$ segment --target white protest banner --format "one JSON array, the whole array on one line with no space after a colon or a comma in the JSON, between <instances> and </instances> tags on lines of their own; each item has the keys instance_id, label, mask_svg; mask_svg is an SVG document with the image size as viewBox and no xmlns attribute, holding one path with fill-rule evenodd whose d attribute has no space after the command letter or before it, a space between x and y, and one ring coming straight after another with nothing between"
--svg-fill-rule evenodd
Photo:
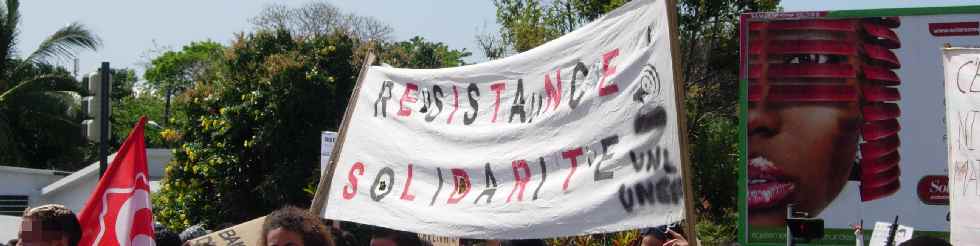
<instances>
[{"instance_id":1,"label":"white protest banner","mask_svg":"<svg viewBox=\"0 0 980 246\"><path fill-rule=\"evenodd\" d=\"M545 238L651 227L676 222L685 217L682 138L679 134L677 95L668 14L676 7L663 0L634 1L569 34L531 50L507 58L474 65L442 69L403 69L373 66L365 73L345 131L338 142L339 154L328 192L325 217L439 236L506 239Z\"/></svg>"},{"instance_id":2,"label":"white protest banner","mask_svg":"<svg viewBox=\"0 0 980 246\"><path fill-rule=\"evenodd\" d=\"M869 242L868 246L887 246L888 238L891 233L892 223L882 222L876 222L871 238ZM902 243L911 239L914 233L914 228L907 226L899 224L895 231L894 236L894 240L892 245L898 245Z\"/></svg>"},{"instance_id":3,"label":"white protest banner","mask_svg":"<svg viewBox=\"0 0 980 246\"><path fill-rule=\"evenodd\" d=\"M337 132L327 131L323 131L321 134L321 148L320 159L321 175L326 172L337 137Z\"/></svg>"},{"instance_id":4,"label":"white protest banner","mask_svg":"<svg viewBox=\"0 0 980 246\"><path fill-rule=\"evenodd\" d=\"M980 117L980 84L975 83L980 75L980 49L954 48L944 49L943 56L943 63L945 74L945 90L946 118L948 142L948 157L949 183L950 237L952 245L980 245L980 211L980 182L978 178L980 174L980 152L977 148L980 144L976 129L979 125L975 125L976 119Z\"/></svg>"}]
</instances>

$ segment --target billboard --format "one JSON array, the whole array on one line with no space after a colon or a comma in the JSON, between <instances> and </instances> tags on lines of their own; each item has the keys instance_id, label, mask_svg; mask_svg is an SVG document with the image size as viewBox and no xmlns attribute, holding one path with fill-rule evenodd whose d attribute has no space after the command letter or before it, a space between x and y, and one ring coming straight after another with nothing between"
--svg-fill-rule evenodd
<instances>
[{"instance_id":1,"label":"billboard","mask_svg":"<svg viewBox=\"0 0 980 246\"><path fill-rule=\"evenodd\" d=\"M855 239L851 225L862 224L868 229L877 222L892 222L898 216L899 224L915 227L915 236L926 235L949 238L948 178L942 54L943 46L980 46L980 6L958 7L801 12L759 13L742 14L740 25L740 47L741 165L739 186L740 218L740 242L752 245L783 245L786 241L785 221L788 206L811 217L824 218L826 230L824 238L809 242L815 245L853 244ZM871 238L871 230L864 230L866 240Z\"/></svg>"}]
</instances>

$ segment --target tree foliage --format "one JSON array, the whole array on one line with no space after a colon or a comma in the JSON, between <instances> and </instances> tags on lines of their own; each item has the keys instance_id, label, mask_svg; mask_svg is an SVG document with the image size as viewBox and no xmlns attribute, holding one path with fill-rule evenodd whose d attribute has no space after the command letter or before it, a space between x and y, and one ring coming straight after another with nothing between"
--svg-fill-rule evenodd
<instances>
[{"instance_id":1,"label":"tree foliage","mask_svg":"<svg viewBox=\"0 0 980 246\"><path fill-rule=\"evenodd\" d=\"M140 78L137 75L135 70L128 68L111 68L110 70L112 82L110 92L110 97L113 102L119 101L128 96L133 96L133 88Z\"/></svg>"},{"instance_id":2,"label":"tree foliage","mask_svg":"<svg viewBox=\"0 0 980 246\"><path fill-rule=\"evenodd\" d=\"M113 101L110 120L111 128L110 146L114 152L115 148L121 145L141 116L146 116L149 123L144 129L145 133L146 148L161 148L170 147L162 134L165 129L160 125L164 120L164 102L161 98L153 96L145 96L137 97L129 95Z\"/></svg>"},{"instance_id":3,"label":"tree foliage","mask_svg":"<svg viewBox=\"0 0 980 246\"><path fill-rule=\"evenodd\" d=\"M168 124L170 120L171 98L175 95L194 85L194 83L215 80L218 73L216 72L218 61L223 54L225 48L221 44L211 41L203 41L201 42L193 42L185 46L179 51L167 51L152 60L144 75L151 90L157 92L164 100L164 123Z\"/></svg>"},{"instance_id":4,"label":"tree foliage","mask_svg":"<svg viewBox=\"0 0 980 246\"><path fill-rule=\"evenodd\" d=\"M319 150L320 132L327 130L336 131L342 119L363 58L369 50L378 54L380 61L396 66L414 68L436 68L462 65L469 52L450 48L445 44L418 37L406 41L394 42L356 31L358 26L339 26L329 20L341 21L354 17L344 14L326 3L316 2L296 8L273 5L252 20L257 30L250 34L239 34L234 42L216 59L208 60L207 79L193 79L182 92L175 94L173 123L161 132L164 143L175 147L174 159L167 167L161 190L153 199L156 218L169 227L176 229L199 223L211 226L245 221L263 215L286 204L308 206L319 177ZM175 60L179 54L165 53L153 59L154 66L161 68ZM165 81L162 73L148 71L146 76L149 81ZM325 13L322 17L312 13Z\"/></svg>"},{"instance_id":5,"label":"tree foliage","mask_svg":"<svg viewBox=\"0 0 980 246\"><path fill-rule=\"evenodd\" d=\"M446 44L439 42L432 42L426 41L423 37L417 36L407 41L382 43L376 52L380 55L380 60L394 67L407 68L435 68L452 67L466 65L463 59L472 54L464 49L460 50L450 49Z\"/></svg>"},{"instance_id":6,"label":"tree foliage","mask_svg":"<svg viewBox=\"0 0 980 246\"><path fill-rule=\"evenodd\" d=\"M49 60L70 58L79 49L95 50L100 44L99 38L81 24L73 23L59 29L42 41L38 48L22 59L17 58L15 52L20 17L18 0L7 0L0 8L0 154L0 164L38 168L50 168L72 170L79 168L87 156L88 144L82 136L80 126L81 118L79 102L81 91L76 80L65 70L48 64Z\"/></svg>"},{"instance_id":7,"label":"tree foliage","mask_svg":"<svg viewBox=\"0 0 980 246\"><path fill-rule=\"evenodd\" d=\"M356 40L344 34L295 39L287 30L275 32L263 31L238 37L220 64L223 71L219 80L196 84L178 99L187 117L176 121L181 136L174 160L168 167L162 190L154 200L157 216L170 227L181 228L200 222L211 226L227 222L240 222L260 216L286 204L306 206L311 198L303 189L318 179L319 137L321 131L337 129L357 74L350 58L354 52Z\"/></svg>"}]
</instances>

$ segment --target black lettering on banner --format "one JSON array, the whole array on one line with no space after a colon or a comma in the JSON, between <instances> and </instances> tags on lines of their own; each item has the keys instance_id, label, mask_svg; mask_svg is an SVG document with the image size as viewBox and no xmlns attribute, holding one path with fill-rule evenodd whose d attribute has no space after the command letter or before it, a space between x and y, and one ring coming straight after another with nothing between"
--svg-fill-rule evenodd
<instances>
[{"instance_id":1,"label":"black lettering on banner","mask_svg":"<svg viewBox=\"0 0 980 246\"><path fill-rule=\"evenodd\" d=\"M427 113L430 108L432 101L432 97L431 93L428 88L422 87L421 87L418 92L420 100L422 100L422 106L419 110L419 113Z\"/></svg>"},{"instance_id":2,"label":"black lettering on banner","mask_svg":"<svg viewBox=\"0 0 980 246\"><path fill-rule=\"evenodd\" d=\"M679 170L673 164L670 159L668 150L665 148L656 147L656 148L637 154L631 150L629 154L634 169L638 172L642 170L644 165L646 166L646 171L648 172L652 170L662 170L668 174L674 174Z\"/></svg>"},{"instance_id":3,"label":"black lettering on banner","mask_svg":"<svg viewBox=\"0 0 980 246\"><path fill-rule=\"evenodd\" d=\"M621 185L618 193L621 204L627 213L632 213L637 206L652 206L656 204L664 204L668 205L680 203L683 196L682 185L682 179L663 177L655 182L652 180L644 180L630 186L625 184Z\"/></svg>"},{"instance_id":4,"label":"black lettering on banner","mask_svg":"<svg viewBox=\"0 0 980 246\"><path fill-rule=\"evenodd\" d=\"M609 150L609 147L618 143L619 139L618 135L614 135L605 138L600 141L602 148L603 152L601 158L597 161L595 171L594 177L594 181L606 180L607 179L612 179L614 175L612 171L602 171L601 164L605 161L612 159L612 154Z\"/></svg>"},{"instance_id":5,"label":"black lettering on banner","mask_svg":"<svg viewBox=\"0 0 980 246\"><path fill-rule=\"evenodd\" d=\"M644 164L646 164L648 173L650 171L653 163L650 159L652 154L652 150L647 150L646 153L641 152L638 158L634 151L630 151L629 155L634 168L638 172L643 169Z\"/></svg>"},{"instance_id":6,"label":"black lettering on banner","mask_svg":"<svg viewBox=\"0 0 980 246\"><path fill-rule=\"evenodd\" d=\"M619 199L624 209L627 213L632 213L633 211L634 201L631 190L624 183L620 188L618 194Z\"/></svg>"},{"instance_id":7,"label":"black lettering on banner","mask_svg":"<svg viewBox=\"0 0 980 246\"><path fill-rule=\"evenodd\" d=\"M225 241L226 245L233 246L244 246L244 243L234 230L229 230L219 233L219 237L220 237Z\"/></svg>"},{"instance_id":8,"label":"black lettering on banner","mask_svg":"<svg viewBox=\"0 0 980 246\"><path fill-rule=\"evenodd\" d=\"M518 78L517 83L517 88L515 92L514 100L511 107L511 111L508 122L509 123L513 122L515 114L520 116L520 122L522 123L526 122L525 102L523 80Z\"/></svg>"},{"instance_id":9,"label":"black lettering on banner","mask_svg":"<svg viewBox=\"0 0 980 246\"><path fill-rule=\"evenodd\" d=\"M432 206L433 206L443 186L443 179L441 170L442 169L437 167L437 175L439 179L439 180L436 192L435 192L429 205Z\"/></svg>"},{"instance_id":10,"label":"black lettering on banner","mask_svg":"<svg viewBox=\"0 0 980 246\"><path fill-rule=\"evenodd\" d=\"M584 90L583 92L577 95L575 94L578 82L580 78L584 80L588 75L589 71L585 64L579 61L574 68L572 75L572 79L570 83L569 105L570 109L575 109L579 104L581 99L584 94ZM581 77L578 76L581 72Z\"/></svg>"},{"instance_id":11,"label":"black lettering on banner","mask_svg":"<svg viewBox=\"0 0 980 246\"><path fill-rule=\"evenodd\" d=\"M392 186L394 179L394 172L390 167L385 167L380 170L375 179L372 185L371 190L371 197L375 202L379 201L389 194L393 190L391 186ZM387 176L387 178L383 180L383 176ZM379 195L379 189L381 193Z\"/></svg>"},{"instance_id":12,"label":"black lettering on banner","mask_svg":"<svg viewBox=\"0 0 980 246\"><path fill-rule=\"evenodd\" d=\"M980 64L975 60L970 60L960 66L957 71L956 78L956 82L958 90L963 94L970 92L980 92L980 91L974 89L974 84L980 74ZM972 64L970 63L974 64L976 69L974 70L972 79L969 85L967 85L965 89L964 87L959 79L960 78L960 74L967 65Z\"/></svg>"},{"instance_id":13,"label":"black lettering on banner","mask_svg":"<svg viewBox=\"0 0 980 246\"><path fill-rule=\"evenodd\" d=\"M634 133L639 134L649 132L655 129L663 129L667 122L667 113L665 109L661 106L657 106L651 109L648 107L646 107L650 105L644 105L640 110L639 114L636 118L634 122Z\"/></svg>"},{"instance_id":14,"label":"black lettering on banner","mask_svg":"<svg viewBox=\"0 0 980 246\"><path fill-rule=\"evenodd\" d=\"M539 157L539 165L541 169L541 180L538 187L535 190L532 200L534 200L538 199L538 195L540 190L543 186L546 180L547 176L547 171L546 164L544 158L545 157Z\"/></svg>"},{"instance_id":15,"label":"black lettering on banner","mask_svg":"<svg viewBox=\"0 0 980 246\"><path fill-rule=\"evenodd\" d=\"M529 116L527 122L528 123L532 123L534 118L538 116L540 114L541 110L543 103L542 105L543 100L541 99L544 97L537 93L532 93L532 95L529 103L527 103L531 106L528 108Z\"/></svg>"},{"instance_id":16,"label":"black lettering on banner","mask_svg":"<svg viewBox=\"0 0 980 246\"><path fill-rule=\"evenodd\" d=\"M641 103L648 102L659 96L662 85L660 79L659 74L656 69L652 64L648 64L644 66L640 80L640 86L636 90L633 95L633 101Z\"/></svg>"},{"instance_id":17,"label":"black lettering on banner","mask_svg":"<svg viewBox=\"0 0 980 246\"><path fill-rule=\"evenodd\" d=\"M669 157L669 153L666 148L657 148L661 150L662 156L658 155L658 156L661 160L662 164L662 167L665 173L669 174L673 174L678 172L677 168L674 166Z\"/></svg>"},{"instance_id":18,"label":"black lettering on banner","mask_svg":"<svg viewBox=\"0 0 980 246\"><path fill-rule=\"evenodd\" d=\"M386 117L387 107L387 103L392 97L392 90L395 82L389 81L383 81L381 89L380 88L378 97L375 102L374 107L374 117L378 117L379 107L381 112L382 117Z\"/></svg>"},{"instance_id":19,"label":"black lettering on banner","mask_svg":"<svg viewBox=\"0 0 980 246\"><path fill-rule=\"evenodd\" d=\"M968 176L969 170L968 161L961 161L963 162L958 161L954 161L954 175L950 184L950 185L957 184L961 184L964 186L959 188L963 191L963 195L967 194L966 193L965 184L966 177Z\"/></svg>"},{"instance_id":20,"label":"black lettering on banner","mask_svg":"<svg viewBox=\"0 0 980 246\"><path fill-rule=\"evenodd\" d=\"M655 187L657 192L656 196L657 200L661 203L666 204L670 203L671 199L672 199L671 194L671 188L672 188L670 180L665 178L657 181Z\"/></svg>"},{"instance_id":21,"label":"black lettering on banner","mask_svg":"<svg viewBox=\"0 0 980 246\"><path fill-rule=\"evenodd\" d=\"M961 149L972 150L976 149L974 145L976 136L974 127L977 120L978 116L980 116L980 111L974 110L963 112L957 114L959 117L959 122L960 124L958 129L960 133L959 142Z\"/></svg>"},{"instance_id":22,"label":"black lettering on banner","mask_svg":"<svg viewBox=\"0 0 980 246\"><path fill-rule=\"evenodd\" d=\"M639 182L634 186L634 190L636 197L637 202L640 207L646 204L653 205L656 201L655 191L655 187L653 183L649 182Z\"/></svg>"},{"instance_id":23,"label":"black lettering on banner","mask_svg":"<svg viewBox=\"0 0 980 246\"><path fill-rule=\"evenodd\" d=\"M486 203L490 204L497 188L497 182L490 166L490 163L485 163L485 182L486 180L485 188L474 200L474 204L478 203L481 197L487 196Z\"/></svg>"},{"instance_id":24,"label":"black lettering on banner","mask_svg":"<svg viewBox=\"0 0 980 246\"><path fill-rule=\"evenodd\" d=\"M680 203L683 198L683 179L679 178L673 178L671 184L671 202L672 204L676 204Z\"/></svg>"},{"instance_id":25,"label":"black lettering on banner","mask_svg":"<svg viewBox=\"0 0 980 246\"><path fill-rule=\"evenodd\" d=\"M478 99L480 95L479 89L475 83L470 83L467 89L467 93L469 97L469 101L471 106L473 110L471 115L469 112L464 113L464 125L468 125L472 124L475 120L478 112Z\"/></svg>"},{"instance_id":26,"label":"black lettering on banner","mask_svg":"<svg viewBox=\"0 0 980 246\"><path fill-rule=\"evenodd\" d=\"M425 119L426 122L431 122L442 112L443 108L443 104L442 99L445 96L440 86L437 85L433 85L432 92L428 93L431 100L427 100L427 105L434 100L435 106L438 111L432 110L430 109L428 113L426 114ZM435 114L432 113L435 112Z\"/></svg>"},{"instance_id":27,"label":"black lettering on banner","mask_svg":"<svg viewBox=\"0 0 980 246\"><path fill-rule=\"evenodd\" d=\"M651 45L652 45L652 25L647 27L646 38L646 42L648 46Z\"/></svg>"},{"instance_id":28,"label":"black lettering on banner","mask_svg":"<svg viewBox=\"0 0 980 246\"><path fill-rule=\"evenodd\" d=\"M966 182L968 184L973 183L973 191L977 194L975 195L980 196L980 182L976 182L980 177L980 164L977 160L973 160L975 161L972 163L967 162L967 164L970 168L970 175ZM963 189L964 193L968 189Z\"/></svg>"}]
</instances>

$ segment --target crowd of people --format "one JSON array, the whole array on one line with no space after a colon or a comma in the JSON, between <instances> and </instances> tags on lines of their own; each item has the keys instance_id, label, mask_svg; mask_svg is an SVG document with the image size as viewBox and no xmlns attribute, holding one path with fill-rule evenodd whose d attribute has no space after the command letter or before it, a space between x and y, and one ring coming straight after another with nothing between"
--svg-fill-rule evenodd
<instances>
[{"instance_id":1,"label":"crowd of people","mask_svg":"<svg viewBox=\"0 0 980 246\"><path fill-rule=\"evenodd\" d=\"M338 246L368 245L375 246L404 246L431 245L414 233L378 227L373 228L370 239L366 242L361 242L351 233L328 221L297 207L287 206L268 214L262 226L258 245L273 246L296 246L315 245ZM22 222L18 232L18 238L6 242L6 246L77 246L82 236L82 230L76 215L67 207L55 204L50 204L27 209L22 216ZM159 246L188 246L194 244L192 239L204 236L212 232L199 225L192 226L179 233L173 232L159 224L154 224L155 244ZM635 240L631 245L642 246L660 245L679 246L688 245L681 233L673 231L672 227L663 226L643 230L640 238ZM505 246L543 246L548 244L542 239L526 239L524 240L468 240L468 245ZM5 246L1 241L0 246Z\"/></svg>"},{"instance_id":2,"label":"crowd of people","mask_svg":"<svg viewBox=\"0 0 980 246\"><path fill-rule=\"evenodd\" d=\"M287 206L268 214L262 226L258 241L262 246L304 246L308 245L327 246L347 246L360 245L383 246L410 246L431 245L414 233L378 227L374 229L368 242L361 242L349 232L345 231L339 226L297 207ZM17 238L7 242L6 246L77 246L82 236L82 230L75 214L63 205L50 204L27 209L23 215ZM685 246L689 245L678 225L666 225L641 230L640 237L628 245L634 246ZM155 227L155 244L161 246L188 246L193 244L191 240L206 235L211 232L198 225L187 228L179 234L168 230L158 223ZM545 241L540 239L526 240L481 240L469 245L503 246L540 246L547 245ZM899 246L934 245L950 245L941 239L925 237L917 237L903 243ZM863 245L863 240L859 240L856 245ZM856 228L856 235L860 233L861 228ZM939 242L945 244L932 244Z\"/></svg>"}]
</instances>

